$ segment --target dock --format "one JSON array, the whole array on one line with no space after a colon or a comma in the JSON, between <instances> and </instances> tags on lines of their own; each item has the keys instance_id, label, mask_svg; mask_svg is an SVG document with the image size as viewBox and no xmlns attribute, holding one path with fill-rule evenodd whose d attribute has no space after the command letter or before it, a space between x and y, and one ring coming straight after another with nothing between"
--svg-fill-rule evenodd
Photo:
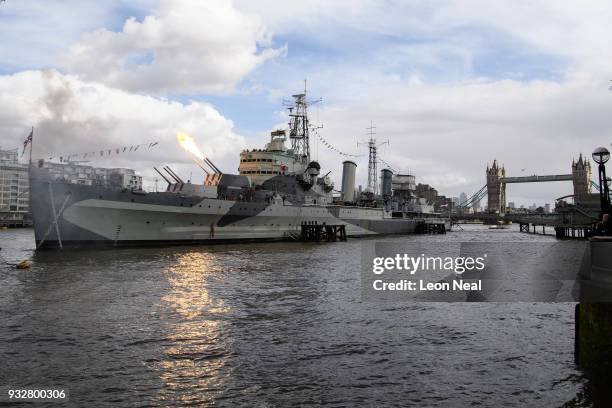
<instances>
[{"instance_id":1,"label":"dock","mask_svg":"<svg viewBox=\"0 0 612 408\"><path fill-rule=\"evenodd\" d=\"M446 234L446 225L444 220L436 219L431 220L422 220L417 223L415 230L415 234Z\"/></svg>"},{"instance_id":2,"label":"dock","mask_svg":"<svg viewBox=\"0 0 612 408\"><path fill-rule=\"evenodd\" d=\"M23 228L32 227L32 221L27 219L0 219L0 229L11 228Z\"/></svg>"},{"instance_id":3,"label":"dock","mask_svg":"<svg viewBox=\"0 0 612 408\"><path fill-rule=\"evenodd\" d=\"M592 234L594 229L593 225L558 224L541 222L519 222L519 232L544 235L553 235L553 234L547 234L546 229L547 226L549 230L554 229L554 236L560 239L581 239L583 240L589 238Z\"/></svg>"},{"instance_id":4,"label":"dock","mask_svg":"<svg viewBox=\"0 0 612 408\"><path fill-rule=\"evenodd\" d=\"M594 229L593 225L586 226L564 225L555 226L555 235L557 238L568 239L586 239L593 235Z\"/></svg>"},{"instance_id":5,"label":"dock","mask_svg":"<svg viewBox=\"0 0 612 408\"><path fill-rule=\"evenodd\" d=\"M302 224L300 238L301 241L316 242L343 242L347 241L346 230L344 224L333 225L321 224Z\"/></svg>"}]
</instances>

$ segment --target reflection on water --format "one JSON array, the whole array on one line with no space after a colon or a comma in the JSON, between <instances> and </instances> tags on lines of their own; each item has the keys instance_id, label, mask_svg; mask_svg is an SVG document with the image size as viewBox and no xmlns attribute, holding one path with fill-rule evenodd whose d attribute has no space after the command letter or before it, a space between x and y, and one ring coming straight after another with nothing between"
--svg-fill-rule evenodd
<instances>
[{"instance_id":1,"label":"reflection on water","mask_svg":"<svg viewBox=\"0 0 612 408\"><path fill-rule=\"evenodd\" d=\"M176 264L167 268L164 275L170 285L168 293L162 297L163 301L180 316L170 318L167 324L169 332L167 346L164 346L165 359L155 366L165 386L160 390L159 399L163 401L173 401L207 403L214 402L214 393L220 391L224 385L221 373L227 351L223 348L220 331L221 319L229 310L222 300L211 297L208 290L208 281L211 275L221 272L219 265L215 264L214 254L187 252L179 256Z\"/></svg>"}]
</instances>

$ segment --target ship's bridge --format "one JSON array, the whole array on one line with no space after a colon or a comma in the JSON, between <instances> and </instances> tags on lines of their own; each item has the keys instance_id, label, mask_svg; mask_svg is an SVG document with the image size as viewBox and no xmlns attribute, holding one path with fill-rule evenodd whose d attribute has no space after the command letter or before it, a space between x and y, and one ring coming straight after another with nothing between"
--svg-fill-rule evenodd
<instances>
[{"instance_id":1,"label":"ship's bridge","mask_svg":"<svg viewBox=\"0 0 612 408\"><path fill-rule=\"evenodd\" d=\"M292 174L301 173L304 171L302 163L297 161L291 149L287 149L285 145L286 138L286 134L284 130L271 131L271 138L265 149L261 149L243 150L240 154L239 174L249 177L253 185L262 185L264 181L281 174Z\"/></svg>"}]
</instances>

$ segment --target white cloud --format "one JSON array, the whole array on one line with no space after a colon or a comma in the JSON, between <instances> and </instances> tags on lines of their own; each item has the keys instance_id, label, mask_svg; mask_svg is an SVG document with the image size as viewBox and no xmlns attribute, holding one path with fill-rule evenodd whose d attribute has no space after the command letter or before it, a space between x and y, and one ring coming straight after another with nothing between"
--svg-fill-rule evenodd
<instances>
[{"instance_id":1,"label":"white cloud","mask_svg":"<svg viewBox=\"0 0 612 408\"><path fill-rule=\"evenodd\" d=\"M258 16L238 11L229 0L202 1L190 0L162 0L154 15L148 15L141 22L132 17L126 21L121 32L115 32L103 29L83 34L80 41L72 47L66 61L67 69L87 80L95 80L110 86L132 91L155 93L173 92L177 93L224 92L230 90L258 65L283 53L286 49L270 47L270 35Z\"/></svg>"},{"instance_id":2,"label":"white cloud","mask_svg":"<svg viewBox=\"0 0 612 408\"><path fill-rule=\"evenodd\" d=\"M547 0L498 2L483 0L417 0L405 1L341 0L336 1L314 0L284 4L280 8L277 0L261 0L254 2L247 0L236 0L236 5L241 9L258 13L269 27L277 34L299 34L330 46L332 42L339 47L351 43L359 50L362 43L358 38L342 35L343 32L357 32L386 35L388 40L395 41L408 38L416 39L420 42L435 42L441 34L454 32L454 30L468 27L479 29L475 32L487 34L487 30L497 30L540 50L573 57L585 57L603 59L610 54L608 41L612 28L609 23L612 16L612 8L608 1L590 1L586 4L573 1L551 1Z\"/></svg>"},{"instance_id":3,"label":"white cloud","mask_svg":"<svg viewBox=\"0 0 612 408\"><path fill-rule=\"evenodd\" d=\"M18 147L27 134L31 125L35 126L35 138L34 157L63 156L156 141L160 142L159 146L133 154L117 155L101 158L97 156L91 164L102 167L122 166L142 170L145 176L155 176L152 166L174 163L186 179L191 168L197 176L193 180L202 180L201 173L188 156L177 144L176 131L181 130L193 136L198 142L205 154L226 172L234 172L238 162L238 154L245 144L244 139L233 132L233 123L208 104L200 102L180 103L152 97L133 94L96 83L82 81L74 76L64 75L53 70L41 71L26 71L12 75L0 76L0 131L3 148Z\"/></svg>"},{"instance_id":4,"label":"white cloud","mask_svg":"<svg viewBox=\"0 0 612 408\"><path fill-rule=\"evenodd\" d=\"M378 88L366 98L337 106L328 106L319 113L325 127L320 131L330 143L347 154L357 152L355 141L366 139L366 128L372 120L377 128L379 142L389 139L390 147L381 147L379 155L397 169L415 174L419 182L431 183L444 194L457 196L462 191L473 193L485 184L485 166L495 158L506 165L508 175L516 176L534 174L567 174L571 172L571 161L581 152L589 157L594 147L601 145L609 146L612 126L612 94L606 90L606 78L585 80L573 79L561 84L545 81L520 82L514 81L478 81L452 85L398 85ZM572 192L571 182L509 186L509 202L516 198L543 203ZM319 157L323 166L332 164L336 182L340 181L342 158L319 145ZM364 183L367 173L367 156L358 159L360 183Z\"/></svg>"},{"instance_id":5,"label":"white cloud","mask_svg":"<svg viewBox=\"0 0 612 408\"><path fill-rule=\"evenodd\" d=\"M32 0L22 0L14 1L10 0L0 3L0 36L2 43L0 50L0 66L6 70L11 71L27 69L35 69L61 66L61 59L69 46L79 40L81 34L109 24L113 25L125 6L129 6L131 14L152 7L157 0L107 0L100 2L85 2L81 0L44 1Z\"/></svg>"},{"instance_id":6,"label":"white cloud","mask_svg":"<svg viewBox=\"0 0 612 408\"><path fill-rule=\"evenodd\" d=\"M255 7L277 38L296 39L307 46L297 60L290 40L287 62L294 71L301 67L300 77L308 77L313 94L326 100L321 115L326 139L346 152L355 152L355 141L366 139L365 130L372 119L378 128L379 140L390 139L392 147L381 151L381 155L394 166L415 173L420 181L433 184L445 195L474 192L485 183L484 168L495 158L505 163L509 175L521 175L521 171L540 174L569 173L571 160L581 152L588 155L598 145L609 145L612 126L612 94L606 91L612 76L612 51L610 47L612 8L608 2L589 3L536 1L492 2L483 0L383 2L365 0L345 2L308 1L280 8L274 1L263 0ZM509 200L544 203L571 192L573 186L567 183L509 185ZM287 93L300 79L282 73L280 68L268 82L276 87L275 93ZM319 147L321 164L335 163L335 180L339 181L342 158ZM358 159L358 180L365 183L367 159ZM238 7L254 11L254 3L239 0ZM310 51L318 47L324 52L322 56ZM529 72L531 62L539 72Z\"/></svg>"}]
</instances>

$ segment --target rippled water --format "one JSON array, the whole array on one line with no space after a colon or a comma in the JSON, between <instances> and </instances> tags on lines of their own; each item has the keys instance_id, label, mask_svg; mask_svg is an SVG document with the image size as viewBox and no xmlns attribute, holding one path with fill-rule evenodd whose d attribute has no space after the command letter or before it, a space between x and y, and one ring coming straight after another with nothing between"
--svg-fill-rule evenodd
<instances>
[{"instance_id":1,"label":"rippled water","mask_svg":"<svg viewBox=\"0 0 612 408\"><path fill-rule=\"evenodd\" d=\"M65 252L34 252L31 230L0 231L1 254L10 261L33 259L33 269L22 271L0 265L0 384L17 386L54 385L68 388L73 406L215 405L283 406L299 404L353 406L358 404L439 406L498 405L533 406L589 405L588 383L573 363L574 304L525 304L363 303L360 299L360 252L363 239L331 244L279 243ZM385 240L551 240L555 238L521 234L513 230L487 230L477 225L442 236L393 237Z\"/></svg>"}]
</instances>

